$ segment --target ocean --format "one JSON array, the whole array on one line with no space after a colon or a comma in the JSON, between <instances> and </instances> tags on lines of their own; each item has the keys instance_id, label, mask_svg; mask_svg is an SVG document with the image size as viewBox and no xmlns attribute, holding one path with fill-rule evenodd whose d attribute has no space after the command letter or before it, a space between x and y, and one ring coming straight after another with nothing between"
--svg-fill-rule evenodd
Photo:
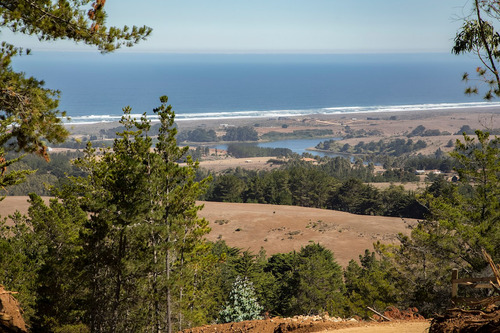
<instances>
[{"instance_id":1,"label":"ocean","mask_svg":"<svg viewBox=\"0 0 500 333\"><path fill-rule=\"evenodd\" d=\"M209 119L292 116L296 115L393 111L414 111L431 112L435 110L477 107L499 107L500 103L483 102L482 96L466 96L463 92L466 86L460 79L465 71L474 74L477 62L473 57L444 54L410 54L306 55L267 54L253 55L225 54L156 54L122 53L103 55L95 53L38 52L34 55L19 57L13 63L14 68L45 81L48 88L59 89L62 93L60 109L67 111L72 123L90 123L116 121L120 119L123 107L131 106L134 114L148 113L154 119L152 109L159 105L159 96L167 95L176 113L176 119Z\"/></svg>"}]
</instances>

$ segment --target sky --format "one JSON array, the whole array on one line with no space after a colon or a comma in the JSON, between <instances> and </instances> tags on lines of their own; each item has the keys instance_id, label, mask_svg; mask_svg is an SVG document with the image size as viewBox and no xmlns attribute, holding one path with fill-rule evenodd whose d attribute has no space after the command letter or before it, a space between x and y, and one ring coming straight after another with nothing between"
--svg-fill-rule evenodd
<instances>
[{"instance_id":1,"label":"sky","mask_svg":"<svg viewBox=\"0 0 500 333\"><path fill-rule=\"evenodd\" d=\"M130 49L120 52L203 53L397 53L450 52L454 36L461 23L460 19L466 15L470 6L467 0L291 0L142 0L108 0L105 5L108 15L107 26L146 25L153 28L153 33L148 39ZM35 50L68 51L86 51L95 49L65 41L39 43L35 38L1 31L0 39Z\"/></svg>"}]
</instances>

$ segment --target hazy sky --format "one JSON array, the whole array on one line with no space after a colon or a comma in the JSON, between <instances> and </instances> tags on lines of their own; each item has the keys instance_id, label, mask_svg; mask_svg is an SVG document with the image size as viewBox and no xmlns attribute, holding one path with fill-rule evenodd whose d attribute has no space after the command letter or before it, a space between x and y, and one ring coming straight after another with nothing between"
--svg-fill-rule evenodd
<instances>
[{"instance_id":1,"label":"hazy sky","mask_svg":"<svg viewBox=\"0 0 500 333\"><path fill-rule=\"evenodd\" d=\"M131 49L136 52L256 53L345 53L449 52L457 29L461 24L459 19L468 12L470 4L465 0L292 0L175 0L109 0L105 3L108 14L108 25L147 25L153 28L153 34L148 40ZM39 43L35 40L3 31L0 38L10 41L19 46L31 47L36 50L89 50L90 48L67 42Z\"/></svg>"}]
</instances>

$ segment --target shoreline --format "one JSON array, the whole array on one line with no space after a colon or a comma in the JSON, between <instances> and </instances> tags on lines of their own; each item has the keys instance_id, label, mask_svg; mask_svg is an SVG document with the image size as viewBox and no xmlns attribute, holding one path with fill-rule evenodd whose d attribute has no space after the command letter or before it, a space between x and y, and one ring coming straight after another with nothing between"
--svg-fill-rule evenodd
<instances>
[{"instance_id":1,"label":"shoreline","mask_svg":"<svg viewBox=\"0 0 500 333\"><path fill-rule=\"evenodd\" d=\"M473 128L474 123L482 123L476 118L480 117L485 118L489 117L494 118L500 117L500 104L486 107L474 107L450 109L449 108L420 110L398 110L371 112L360 112L327 114L321 113L289 116L277 115L272 117L268 116L224 118L200 119L176 119L175 122L180 130L191 130L195 128L216 129L220 129L223 125L234 126L252 126L261 134L263 128L273 128L280 132L286 132L279 128L285 124L295 130L307 127L344 127L363 120L375 122L394 122L423 120L425 119L449 117L457 117L464 118L463 123L468 124ZM67 123L63 123L70 131L74 135L93 135L98 134L101 129L111 129L120 126L119 121L103 121L105 122ZM151 122L154 124L158 122L154 118ZM495 123L500 124L500 119ZM495 122L490 121L490 126Z\"/></svg>"},{"instance_id":2,"label":"shoreline","mask_svg":"<svg viewBox=\"0 0 500 333\"><path fill-rule=\"evenodd\" d=\"M472 111L477 112L481 111L486 112L500 110L500 102L472 102L470 103L449 103L427 104L393 105L395 106L370 106L362 107L358 106L346 107L333 107L317 108L302 110L284 110L244 111L229 111L193 114L194 113L180 114L176 115L176 123L192 122L233 121L241 121L266 118L271 119L306 117L342 117L358 115L360 116L390 114L403 114L437 112L468 112ZM116 123L120 121L121 115L90 115L88 116L81 116L69 117L75 119L87 119L86 121L78 122L62 122L68 126L90 125ZM147 116L153 123L158 121L158 116L153 114ZM144 114L131 114L138 120ZM112 119L112 120L99 120L96 119Z\"/></svg>"}]
</instances>

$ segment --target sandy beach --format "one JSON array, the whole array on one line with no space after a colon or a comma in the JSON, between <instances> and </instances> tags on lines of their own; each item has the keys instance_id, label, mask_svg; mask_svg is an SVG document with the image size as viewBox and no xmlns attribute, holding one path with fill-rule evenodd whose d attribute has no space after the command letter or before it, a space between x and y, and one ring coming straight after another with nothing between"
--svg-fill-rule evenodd
<instances>
[{"instance_id":1,"label":"sandy beach","mask_svg":"<svg viewBox=\"0 0 500 333\"><path fill-rule=\"evenodd\" d=\"M304 116L271 118L248 118L188 120L183 120L176 122L179 132L192 130L197 128L214 129L219 136L224 135L226 126L251 126L261 135L272 132L283 133L291 133L302 130L330 130L334 137L345 137L348 130L362 135L342 140L342 143L347 143L352 146L362 141L367 142L400 138L407 139L407 135L418 126L422 125L427 130L438 130L442 133L437 136L412 137L413 141L422 140L427 143L427 147L417 153L426 154L433 154L438 148L445 152L453 149L447 144L462 137L460 130L462 126L467 125L474 129L488 130L500 128L500 107L486 107L482 108L468 108L448 110L406 111L375 113L368 113L320 114ZM117 128L121 124L114 122L106 123L82 124L67 124L73 137L81 138L93 135L99 136L100 131ZM248 163L247 159L242 159L233 163L251 168L254 162ZM206 145L206 143L186 143L193 147ZM218 169L217 163L213 162L213 167ZM264 161L261 167L267 165Z\"/></svg>"},{"instance_id":2,"label":"sandy beach","mask_svg":"<svg viewBox=\"0 0 500 333\"><path fill-rule=\"evenodd\" d=\"M261 134L271 132L290 133L295 130L310 129L330 129L335 133L341 134L346 125L353 129L378 130L382 132L382 136L387 137L400 136L419 125L423 125L428 129L438 129L443 132L455 133L464 125L468 125L472 128L487 129L500 127L500 107L488 107L486 108L468 108L448 110L416 111L402 111L375 113L365 113L321 114L302 116L271 118L229 118L194 120L181 120L176 122L179 131L189 130L200 128L222 130L224 125L235 126L252 126ZM103 122L88 124L68 123L67 126L74 135L98 135L101 129L111 129L121 125L117 122Z\"/></svg>"}]
</instances>

